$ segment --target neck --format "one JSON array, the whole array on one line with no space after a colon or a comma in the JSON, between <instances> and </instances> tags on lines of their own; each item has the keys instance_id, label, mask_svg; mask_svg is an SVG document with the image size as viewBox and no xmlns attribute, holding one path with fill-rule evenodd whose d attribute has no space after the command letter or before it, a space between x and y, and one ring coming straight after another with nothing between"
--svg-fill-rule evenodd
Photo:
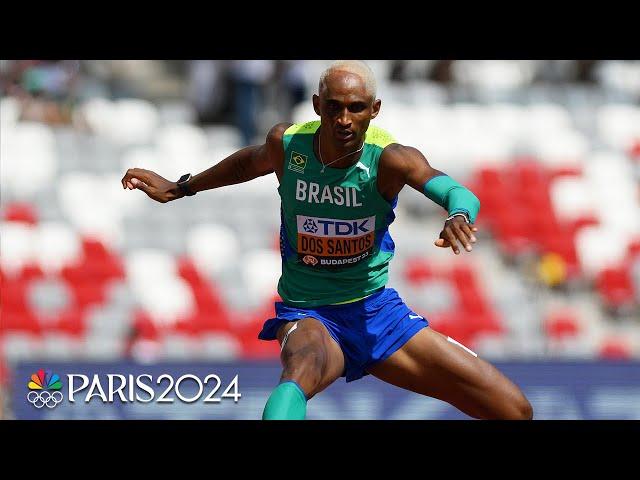
<instances>
[{"instance_id":1,"label":"neck","mask_svg":"<svg viewBox=\"0 0 640 480\"><path fill-rule=\"evenodd\" d=\"M318 153L318 157L325 166L331 165L334 168L345 168L357 163L361 155L361 149L364 145L364 138L353 147L342 147L336 146L328 131L324 137L321 127L315 139L315 148ZM344 158L339 158L344 156Z\"/></svg>"}]
</instances>

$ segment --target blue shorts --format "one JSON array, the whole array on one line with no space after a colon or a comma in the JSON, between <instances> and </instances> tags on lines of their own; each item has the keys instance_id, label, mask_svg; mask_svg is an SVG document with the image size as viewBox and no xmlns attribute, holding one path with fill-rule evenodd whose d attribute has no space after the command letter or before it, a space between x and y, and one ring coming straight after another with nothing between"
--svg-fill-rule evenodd
<instances>
[{"instance_id":1,"label":"blue shorts","mask_svg":"<svg viewBox=\"0 0 640 480\"><path fill-rule=\"evenodd\" d=\"M287 305L282 302L275 302L276 317L266 321L257 338L264 340L276 340L278 330L284 323L300 320L306 317L312 317L322 322L331 336L341 348L345 359L345 370L342 375L349 382L367 375L366 369L375 363L387 359L421 329L428 326L428 321L411 310L402 300L394 288L384 288L362 300L342 305L330 305L311 308L300 308Z\"/></svg>"}]
</instances>

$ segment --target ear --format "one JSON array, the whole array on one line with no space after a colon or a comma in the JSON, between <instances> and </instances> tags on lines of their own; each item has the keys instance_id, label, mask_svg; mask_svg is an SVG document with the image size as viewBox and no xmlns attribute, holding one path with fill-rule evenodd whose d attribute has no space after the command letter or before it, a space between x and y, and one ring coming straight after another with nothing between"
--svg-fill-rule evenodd
<instances>
[{"instance_id":1,"label":"ear","mask_svg":"<svg viewBox=\"0 0 640 480\"><path fill-rule=\"evenodd\" d=\"M374 119L379 113L381 105L381 101L380 99L376 99L373 104L372 110L371 119Z\"/></svg>"},{"instance_id":2,"label":"ear","mask_svg":"<svg viewBox=\"0 0 640 480\"><path fill-rule=\"evenodd\" d=\"M318 95L314 94L312 98L314 111L319 116L321 115L319 106L320 100Z\"/></svg>"}]
</instances>

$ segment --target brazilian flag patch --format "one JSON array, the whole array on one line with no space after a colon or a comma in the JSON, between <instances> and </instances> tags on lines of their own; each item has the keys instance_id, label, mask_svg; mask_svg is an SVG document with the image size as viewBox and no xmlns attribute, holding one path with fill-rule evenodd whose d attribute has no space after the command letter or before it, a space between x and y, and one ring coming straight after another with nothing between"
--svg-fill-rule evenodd
<instances>
[{"instance_id":1,"label":"brazilian flag patch","mask_svg":"<svg viewBox=\"0 0 640 480\"><path fill-rule=\"evenodd\" d=\"M307 164L307 156L294 151L292 151L288 167L291 170L300 173L304 173L304 170Z\"/></svg>"}]
</instances>

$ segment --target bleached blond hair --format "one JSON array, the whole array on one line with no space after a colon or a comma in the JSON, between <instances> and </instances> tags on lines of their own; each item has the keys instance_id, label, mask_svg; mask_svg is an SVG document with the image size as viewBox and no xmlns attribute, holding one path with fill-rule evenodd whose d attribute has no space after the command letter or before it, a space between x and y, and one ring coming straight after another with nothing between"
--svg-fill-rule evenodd
<instances>
[{"instance_id":1,"label":"bleached blond hair","mask_svg":"<svg viewBox=\"0 0 640 480\"><path fill-rule=\"evenodd\" d=\"M373 72L365 62L357 60L339 60L334 62L320 75L319 88L319 93L322 89L328 76L333 73L339 71L352 73L360 77L363 81L365 85L366 93L370 95L372 99L376 99L376 81Z\"/></svg>"}]
</instances>

